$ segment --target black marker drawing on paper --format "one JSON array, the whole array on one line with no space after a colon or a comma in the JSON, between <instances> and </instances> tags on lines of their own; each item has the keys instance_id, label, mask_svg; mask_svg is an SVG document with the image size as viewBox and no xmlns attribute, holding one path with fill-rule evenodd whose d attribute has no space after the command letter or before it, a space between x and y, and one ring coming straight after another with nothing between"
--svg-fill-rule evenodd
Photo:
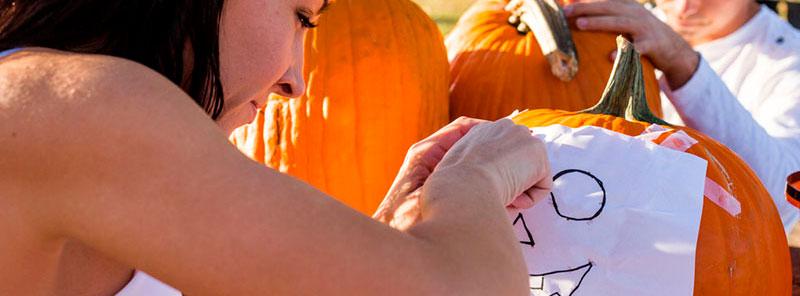
<instances>
[{"instance_id":1,"label":"black marker drawing on paper","mask_svg":"<svg viewBox=\"0 0 800 296\"><path fill-rule=\"evenodd\" d=\"M539 274L530 274L530 287L532 295L537 296L572 296L579 288L585 278L594 265L590 262L586 264L575 268L550 272ZM567 287L563 290L558 286L551 283L557 280L570 280L575 283L574 287Z\"/></svg>"},{"instance_id":2,"label":"black marker drawing on paper","mask_svg":"<svg viewBox=\"0 0 800 296\"><path fill-rule=\"evenodd\" d=\"M591 261L587 259L588 263L575 268L553 271L537 274L529 274L530 278L530 283L531 295L540 296L571 296L579 289L581 284L588 274L594 265ZM578 210L572 211L564 205L560 209L558 200L567 196L558 197L552 192L550 193L551 197L552 205L557 215L569 221L590 221L598 217L602 212L606 204L606 191L602 181L591 173L583 170L575 169L567 169L556 174L553 178L554 182L560 178L572 174L576 174L588 177L589 182L595 183L602 194L596 211L580 214ZM520 243L534 248L535 244L533 236L526 222L522 213L519 213L513 222L515 229L519 229L518 224L522 226L524 233L518 232L520 239ZM553 284L556 281L563 283L570 281L577 284L572 287L567 287L562 291L560 286ZM561 191L560 195L565 194Z\"/></svg>"},{"instance_id":3,"label":"black marker drawing on paper","mask_svg":"<svg viewBox=\"0 0 800 296\"><path fill-rule=\"evenodd\" d=\"M560 210L558 204L557 199L553 192L550 193L553 206L557 214L562 217L568 220L573 221L587 221L592 220L599 216L605 206L606 202L606 191L602 181L592 174L586 171L575 169L569 169L560 172L553 177L554 182L561 177L566 175L575 173L582 174L591 178L599 187L602 192L602 197L600 202L599 207L592 215L588 216L576 214L568 213L569 211L564 211Z\"/></svg>"},{"instance_id":4,"label":"black marker drawing on paper","mask_svg":"<svg viewBox=\"0 0 800 296\"><path fill-rule=\"evenodd\" d=\"M519 222L520 223L525 234L525 238L523 236L519 242L522 244L529 245L530 247L534 247L535 245L532 235L526 223L522 214L523 213L519 213L515 219L512 225L516 226Z\"/></svg>"}]
</instances>

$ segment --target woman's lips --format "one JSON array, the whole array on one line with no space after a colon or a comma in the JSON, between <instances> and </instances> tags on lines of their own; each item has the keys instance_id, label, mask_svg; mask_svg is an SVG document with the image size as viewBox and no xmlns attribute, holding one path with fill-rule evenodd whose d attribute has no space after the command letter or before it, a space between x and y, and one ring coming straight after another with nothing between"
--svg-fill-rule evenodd
<instances>
[{"instance_id":1,"label":"woman's lips","mask_svg":"<svg viewBox=\"0 0 800 296\"><path fill-rule=\"evenodd\" d=\"M260 109L256 101L250 101L251 111L251 112L248 122L252 122L255 118L257 114L259 109Z\"/></svg>"}]
</instances>

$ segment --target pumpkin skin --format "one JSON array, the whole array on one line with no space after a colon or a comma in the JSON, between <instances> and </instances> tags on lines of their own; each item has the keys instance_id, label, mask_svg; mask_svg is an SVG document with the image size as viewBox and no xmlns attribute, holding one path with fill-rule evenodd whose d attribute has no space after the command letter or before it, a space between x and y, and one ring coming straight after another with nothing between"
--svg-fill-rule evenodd
<instances>
[{"instance_id":1,"label":"pumpkin skin","mask_svg":"<svg viewBox=\"0 0 800 296\"><path fill-rule=\"evenodd\" d=\"M732 151L710 138L690 128L664 126L684 131L700 142L689 148L688 152L708 161L707 177L721 185L741 203L741 215L734 217L717 205L704 198L696 255L694 295L791 295L791 265L787 239L778 216L776 208L769 194L749 166ZM597 126L631 136L639 136L651 123L629 121L615 116L599 114L585 114L558 110L540 109L523 112L514 118L515 122L530 127L539 127L558 124L574 128L585 126ZM675 131L663 134L656 142L662 141Z\"/></svg>"},{"instance_id":2,"label":"pumpkin skin","mask_svg":"<svg viewBox=\"0 0 800 296\"><path fill-rule=\"evenodd\" d=\"M260 110L254 122L233 132L231 140L246 154L257 161L307 182L364 214L371 215L383 199L403 161L409 147L447 123L449 74L443 38L435 23L415 4L407 0L337 0L319 20L320 27L309 31L306 37L304 74L308 85L305 96L293 99L272 95L264 109Z\"/></svg>"},{"instance_id":3,"label":"pumpkin skin","mask_svg":"<svg viewBox=\"0 0 800 296\"><path fill-rule=\"evenodd\" d=\"M450 110L451 118L466 116L494 120L506 116L515 110L547 108L576 111L593 106L601 95L613 66L608 55L616 49L615 34L572 30L572 34L579 58L579 70L571 82L563 82L554 76L532 33L521 35L514 26L509 25L508 20L511 13L503 9L507 0L477 0L464 14L446 39L452 81L450 99ZM661 116L660 93L654 70L649 61L643 60L648 104L655 115Z\"/></svg>"}]
</instances>

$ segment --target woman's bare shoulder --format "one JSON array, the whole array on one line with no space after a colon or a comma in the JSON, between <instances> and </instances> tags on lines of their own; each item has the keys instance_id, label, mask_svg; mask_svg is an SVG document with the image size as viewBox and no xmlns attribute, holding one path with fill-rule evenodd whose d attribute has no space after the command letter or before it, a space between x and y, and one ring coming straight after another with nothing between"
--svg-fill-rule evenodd
<instances>
[{"instance_id":1,"label":"woman's bare shoulder","mask_svg":"<svg viewBox=\"0 0 800 296\"><path fill-rule=\"evenodd\" d=\"M176 199L179 194L165 195L184 189L185 196L197 195L193 188L202 188L197 182L211 175L206 167L218 168L223 176L253 165L228 142L223 132L197 104L169 80L141 65L117 58L52 52L38 52L27 55L23 51L0 61L0 121L0 154L14 157L0 157L0 203L13 204L44 233L61 236L67 231L59 228L82 229L75 224L86 222L78 213L91 207L96 213L109 212L122 219L134 218L123 202L144 196L158 202ZM74 208L73 204L81 204L83 208ZM187 187L169 187L181 184Z\"/></svg>"},{"instance_id":2,"label":"woman's bare shoulder","mask_svg":"<svg viewBox=\"0 0 800 296\"><path fill-rule=\"evenodd\" d=\"M0 106L4 107L2 112L25 111L42 111L48 107L63 108L78 106L85 107L95 106L99 108L116 103L123 103L127 100L140 100L144 97L158 97L167 95L178 100L189 98L178 87L160 74L145 66L126 59L101 55L79 54L43 49L32 49L19 52L0 61L0 93L4 94L0 99Z\"/></svg>"},{"instance_id":3,"label":"woman's bare shoulder","mask_svg":"<svg viewBox=\"0 0 800 296\"><path fill-rule=\"evenodd\" d=\"M50 139L77 140L107 130L123 133L146 128L151 125L128 125L138 122L156 122L165 125L173 121L205 121L205 125L215 126L208 116L176 85L158 73L143 65L127 60L110 56L77 54L47 50L33 50L20 52L0 60L0 102L0 119L4 124L0 125L0 144L13 137L15 141L35 145L45 145L45 143L28 142L38 139Z\"/></svg>"},{"instance_id":4,"label":"woman's bare shoulder","mask_svg":"<svg viewBox=\"0 0 800 296\"><path fill-rule=\"evenodd\" d=\"M169 151L170 147L178 146L179 135L191 135L195 141L225 142L225 137L210 118L178 87L154 71L137 63L114 57L34 50L19 52L0 61L0 123L0 155L15 155L13 159L0 160L0 178L18 178L21 173L37 175L41 177L54 176L67 170L95 170L114 159L122 162L165 161L169 158L167 153L149 154L134 153L143 146L151 146L157 150Z\"/></svg>"}]
</instances>

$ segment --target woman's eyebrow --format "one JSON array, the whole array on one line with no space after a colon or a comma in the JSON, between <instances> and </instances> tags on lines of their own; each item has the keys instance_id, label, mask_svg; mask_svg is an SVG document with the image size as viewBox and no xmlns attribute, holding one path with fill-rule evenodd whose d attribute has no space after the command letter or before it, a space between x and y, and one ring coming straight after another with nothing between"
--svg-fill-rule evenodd
<instances>
[{"instance_id":1,"label":"woman's eyebrow","mask_svg":"<svg viewBox=\"0 0 800 296\"><path fill-rule=\"evenodd\" d=\"M329 4L329 0L324 0L323 3L323 4L319 10L318 9L317 15L321 14L326 10L328 9L330 2Z\"/></svg>"}]
</instances>

